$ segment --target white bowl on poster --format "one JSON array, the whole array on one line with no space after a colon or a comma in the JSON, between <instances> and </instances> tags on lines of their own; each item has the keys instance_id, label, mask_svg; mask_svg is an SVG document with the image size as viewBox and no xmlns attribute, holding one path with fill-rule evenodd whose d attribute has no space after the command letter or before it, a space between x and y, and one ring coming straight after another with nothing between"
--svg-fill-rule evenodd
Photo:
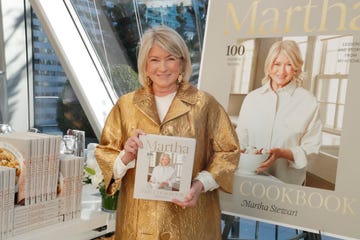
<instances>
[{"instance_id":1,"label":"white bowl on poster","mask_svg":"<svg viewBox=\"0 0 360 240\"><path fill-rule=\"evenodd\" d=\"M269 155L270 154L251 154L241 153L239 163L236 172L240 174L255 175L256 173L257 168L259 167L261 163L268 159Z\"/></svg>"}]
</instances>

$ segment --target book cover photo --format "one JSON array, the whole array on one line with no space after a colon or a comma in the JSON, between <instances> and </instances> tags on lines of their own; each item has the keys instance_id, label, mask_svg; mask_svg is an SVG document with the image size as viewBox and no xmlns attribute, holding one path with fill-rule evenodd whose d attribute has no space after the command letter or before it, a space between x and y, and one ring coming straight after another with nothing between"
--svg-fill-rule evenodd
<instances>
[{"instance_id":1,"label":"book cover photo","mask_svg":"<svg viewBox=\"0 0 360 240\"><path fill-rule=\"evenodd\" d=\"M172 199L178 199L182 201L190 189L193 165L196 143L195 139L191 138L146 134L139 137L143 144L143 148L139 148L136 164L135 186L134 191L134 198L167 201L172 201Z\"/></svg>"}]
</instances>

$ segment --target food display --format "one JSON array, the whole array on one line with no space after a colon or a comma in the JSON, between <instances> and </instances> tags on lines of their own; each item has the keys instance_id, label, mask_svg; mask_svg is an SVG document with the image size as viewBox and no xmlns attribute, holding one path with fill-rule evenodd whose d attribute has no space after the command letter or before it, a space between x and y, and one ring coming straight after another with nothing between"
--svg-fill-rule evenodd
<instances>
[{"instance_id":1,"label":"food display","mask_svg":"<svg viewBox=\"0 0 360 240\"><path fill-rule=\"evenodd\" d=\"M16 169L16 175L17 179L20 175L21 173L21 162L20 164L21 155L19 160L19 153L15 152L17 150L13 149L10 145L5 145L1 143L0 144L0 166L2 166L14 168Z\"/></svg>"}]
</instances>

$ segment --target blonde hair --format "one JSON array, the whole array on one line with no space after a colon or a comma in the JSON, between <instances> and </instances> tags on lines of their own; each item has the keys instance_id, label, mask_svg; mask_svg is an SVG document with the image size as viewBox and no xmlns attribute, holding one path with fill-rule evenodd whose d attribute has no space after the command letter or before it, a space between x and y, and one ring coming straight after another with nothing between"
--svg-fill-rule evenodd
<instances>
[{"instance_id":1,"label":"blonde hair","mask_svg":"<svg viewBox=\"0 0 360 240\"><path fill-rule=\"evenodd\" d=\"M302 58L300 49L298 45L295 41L291 40L285 40L281 41L276 42L271 46L265 61L264 68L264 72L265 76L262 80L262 84L264 84L270 80L271 79L269 75L269 73L274 62L279 55L281 53L282 53L288 58L292 65L294 69L294 78L291 80L295 80L298 85L301 86L303 81L302 74L302 67L304 62Z\"/></svg>"},{"instance_id":2,"label":"blonde hair","mask_svg":"<svg viewBox=\"0 0 360 240\"><path fill-rule=\"evenodd\" d=\"M138 58L138 71L139 81L142 86L147 86L146 77L146 66L149 52L153 45L156 44L168 52L172 55L182 60L182 68L181 73L183 78L182 81L189 81L192 71L190 56L188 48L185 42L181 36L174 30L164 25L161 25L147 30L143 35L139 51Z\"/></svg>"}]
</instances>

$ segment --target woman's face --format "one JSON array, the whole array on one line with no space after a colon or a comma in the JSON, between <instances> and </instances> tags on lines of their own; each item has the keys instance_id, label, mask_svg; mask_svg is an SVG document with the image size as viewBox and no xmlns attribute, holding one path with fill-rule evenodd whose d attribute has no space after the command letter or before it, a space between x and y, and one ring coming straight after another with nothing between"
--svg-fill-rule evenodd
<instances>
[{"instance_id":1,"label":"woman's face","mask_svg":"<svg viewBox=\"0 0 360 240\"><path fill-rule=\"evenodd\" d=\"M275 90L276 90L283 87L289 83L293 78L295 72L294 68L291 63L287 56L280 52L278 56L277 56L272 64L269 74L271 78L271 85L274 91Z\"/></svg>"},{"instance_id":2,"label":"woman's face","mask_svg":"<svg viewBox=\"0 0 360 240\"><path fill-rule=\"evenodd\" d=\"M172 55L166 51L162 48L155 44L152 47L149 52L149 55L147 60L146 69L147 76L151 79L153 83L152 87L155 95L160 96L164 96L174 92L177 90L177 80L182 68L182 63L180 59Z\"/></svg>"},{"instance_id":3,"label":"woman's face","mask_svg":"<svg viewBox=\"0 0 360 240\"><path fill-rule=\"evenodd\" d=\"M165 166L169 165L170 161L170 160L167 156L163 156L161 160L161 165L164 166Z\"/></svg>"}]
</instances>

